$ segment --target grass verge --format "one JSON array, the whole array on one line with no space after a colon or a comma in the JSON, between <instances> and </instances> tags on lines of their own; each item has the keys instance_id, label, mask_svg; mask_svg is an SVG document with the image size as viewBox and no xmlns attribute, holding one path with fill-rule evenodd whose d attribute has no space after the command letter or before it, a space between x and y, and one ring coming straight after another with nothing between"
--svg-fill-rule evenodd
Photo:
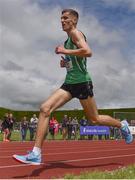
<instances>
[{"instance_id":1,"label":"grass verge","mask_svg":"<svg viewBox=\"0 0 135 180\"><path fill-rule=\"evenodd\" d=\"M99 171L87 172L83 172L78 176L72 175L74 174L69 174L65 175L64 179L135 179L135 165L131 165L133 166L124 167L120 169L112 171L105 171L103 172Z\"/></svg>"}]
</instances>

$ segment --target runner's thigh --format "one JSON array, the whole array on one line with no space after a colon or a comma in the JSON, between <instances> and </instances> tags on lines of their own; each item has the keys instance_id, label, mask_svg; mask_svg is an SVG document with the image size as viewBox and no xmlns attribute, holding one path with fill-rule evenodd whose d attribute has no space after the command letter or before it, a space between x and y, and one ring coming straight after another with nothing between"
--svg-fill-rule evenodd
<instances>
[{"instance_id":1,"label":"runner's thigh","mask_svg":"<svg viewBox=\"0 0 135 180\"><path fill-rule=\"evenodd\" d=\"M55 91L47 100L48 101L45 101L42 105L42 107L45 105L49 107L51 110L51 112L65 104L67 102L71 100L72 98L71 94L68 92L62 89L59 89Z\"/></svg>"}]
</instances>

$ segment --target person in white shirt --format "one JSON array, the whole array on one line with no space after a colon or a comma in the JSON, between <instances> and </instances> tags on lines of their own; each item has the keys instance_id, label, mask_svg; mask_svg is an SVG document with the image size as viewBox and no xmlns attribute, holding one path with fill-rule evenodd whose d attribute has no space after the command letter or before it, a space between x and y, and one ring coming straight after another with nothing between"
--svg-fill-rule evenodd
<instances>
[{"instance_id":1,"label":"person in white shirt","mask_svg":"<svg viewBox=\"0 0 135 180\"><path fill-rule=\"evenodd\" d=\"M37 114L33 114L33 116L30 120L29 125L30 137L30 141L33 141L34 136L35 136L36 129L37 127L38 119L36 115Z\"/></svg>"}]
</instances>

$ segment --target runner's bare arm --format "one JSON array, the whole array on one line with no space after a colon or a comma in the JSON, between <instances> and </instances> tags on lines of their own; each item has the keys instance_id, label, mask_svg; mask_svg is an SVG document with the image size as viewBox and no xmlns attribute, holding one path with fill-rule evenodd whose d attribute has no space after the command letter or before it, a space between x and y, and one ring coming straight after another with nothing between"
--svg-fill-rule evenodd
<instances>
[{"instance_id":1,"label":"runner's bare arm","mask_svg":"<svg viewBox=\"0 0 135 180\"><path fill-rule=\"evenodd\" d=\"M83 57L90 57L92 56L92 52L90 48L84 38L83 34L77 30L78 31L74 31L72 34L72 40L76 45L79 48L74 50L69 49L65 49L64 46L61 45L56 47L55 53L56 52L58 54L73 55Z\"/></svg>"}]
</instances>

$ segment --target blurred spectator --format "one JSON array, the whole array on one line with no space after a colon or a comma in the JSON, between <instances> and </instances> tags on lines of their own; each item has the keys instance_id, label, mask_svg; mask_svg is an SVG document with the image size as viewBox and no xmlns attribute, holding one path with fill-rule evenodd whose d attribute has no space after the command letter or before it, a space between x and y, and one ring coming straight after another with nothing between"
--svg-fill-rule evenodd
<instances>
[{"instance_id":1,"label":"blurred spectator","mask_svg":"<svg viewBox=\"0 0 135 180\"><path fill-rule=\"evenodd\" d=\"M2 133L2 120L0 118L0 133Z\"/></svg>"},{"instance_id":2,"label":"blurred spectator","mask_svg":"<svg viewBox=\"0 0 135 180\"><path fill-rule=\"evenodd\" d=\"M77 134L78 128L79 126L77 117L74 117L72 120L73 129L72 130L72 134L74 137L74 139L77 139Z\"/></svg>"},{"instance_id":3,"label":"blurred spectator","mask_svg":"<svg viewBox=\"0 0 135 180\"><path fill-rule=\"evenodd\" d=\"M28 126L27 118L28 117L24 116L21 121L20 125L21 139L22 141L26 141L26 138Z\"/></svg>"},{"instance_id":4,"label":"blurred spectator","mask_svg":"<svg viewBox=\"0 0 135 180\"><path fill-rule=\"evenodd\" d=\"M13 129L13 126L15 122L15 118L14 118L12 113L9 113L8 117L9 119L9 132L8 139L10 140Z\"/></svg>"},{"instance_id":5,"label":"blurred spectator","mask_svg":"<svg viewBox=\"0 0 135 180\"><path fill-rule=\"evenodd\" d=\"M116 140L122 139L122 135L120 129L115 127L114 130L114 136Z\"/></svg>"},{"instance_id":6,"label":"blurred spectator","mask_svg":"<svg viewBox=\"0 0 135 180\"><path fill-rule=\"evenodd\" d=\"M72 132L73 128L72 119L73 118L69 117L67 123L67 127L68 139L71 140Z\"/></svg>"},{"instance_id":7,"label":"blurred spectator","mask_svg":"<svg viewBox=\"0 0 135 180\"><path fill-rule=\"evenodd\" d=\"M9 139L10 132L10 129L8 128L10 128L9 115L7 112L4 117L4 119L1 126L2 126L3 137L3 141L7 142L11 141Z\"/></svg>"},{"instance_id":8,"label":"blurred spectator","mask_svg":"<svg viewBox=\"0 0 135 180\"><path fill-rule=\"evenodd\" d=\"M62 120L62 139L65 140L67 135L67 128L68 116L66 115L65 114Z\"/></svg>"},{"instance_id":9,"label":"blurred spectator","mask_svg":"<svg viewBox=\"0 0 135 180\"><path fill-rule=\"evenodd\" d=\"M110 139L114 139L115 134L114 129L114 127L110 127Z\"/></svg>"},{"instance_id":10,"label":"blurred spectator","mask_svg":"<svg viewBox=\"0 0 135 180\"><path fill-rule=\"evenodd\" d=\"M59 123L59 132L62 136L62 123Z\"/></svg>"},{"instance_id":11,"label":"blurred spectator","mask_svg":"<svg viewBox=\"0 0 135 180\"><path fill-rule=\"evenodd\" d=\"M111 135L111 128L113 127L110 127L112 126L108 127L110 132L110 134L106 134L104 135L105 139L105 140L109 140Z\"/></svg>"},{"instance_id":12,"label":"blurred spectator","mask_svg":"<svg viewBox=\"0 0 135 180\"><path fill-rule=\"evenodd\" d=\"M83 117L80 121L80 125L82 126L86 126L88 122L86 118L85 117L84 115Z\"/></svg>"},{"instance_id":13,"label":"blurred spectator","mask_svg":"<svg viewBox=\"0 0 135 180\"><path fill-rule=\"evenodd\" d=\"M87 126L88 122L86 118L85 117L84 115L80 121L80 126ZM80 139L83 140L85 139L85 135L80 135Z\"/></svg>"},{"instance_id":14,"label":"blurred spectator","mask_svg":"<svg viewBox=\"0 0 135 180\"><path fill-rule=\"evenodd\" d=\"M95 135L91 134L89 136L88 134L88 139L91 140L93 140L94 136ZM89 122L88 120L87 125L92 126L93 126L92 122L90 120Z\"/></svg>"},{"instance_id":15,"label":"blurred spectator","mask_svg":"<svg viewBox=\"0 0 135 180\"><path fill-rule=\"evenodd\" d=\"M53 116L51 120L50 118L49 125L49 131L53 140L55 139L55 134L58 133L59 125L57 121Z\"/></svg>"},{"instance_id":16,"label":"blurred spectator","mask_svg":"<svg viewBox=\"0 0 135 180\"><path fill-rule=\"evenodd\" d=\"M36 115L37 114L33 114L33 116L30 120L28 126L30 134L30 141L33 141L33 139L35 135L38 121L38 119Z\"/></svg>"},{"instance_id":17,"label":"blurred spectator","mask_svg":"<svg viewBox=\"0 0 135 180\"><path fill-rule=\"evenodd\" d=\"M59 126L60 126L57 120L55 118L55 136L59 131Z\"/></svg>"}]
</instances>

